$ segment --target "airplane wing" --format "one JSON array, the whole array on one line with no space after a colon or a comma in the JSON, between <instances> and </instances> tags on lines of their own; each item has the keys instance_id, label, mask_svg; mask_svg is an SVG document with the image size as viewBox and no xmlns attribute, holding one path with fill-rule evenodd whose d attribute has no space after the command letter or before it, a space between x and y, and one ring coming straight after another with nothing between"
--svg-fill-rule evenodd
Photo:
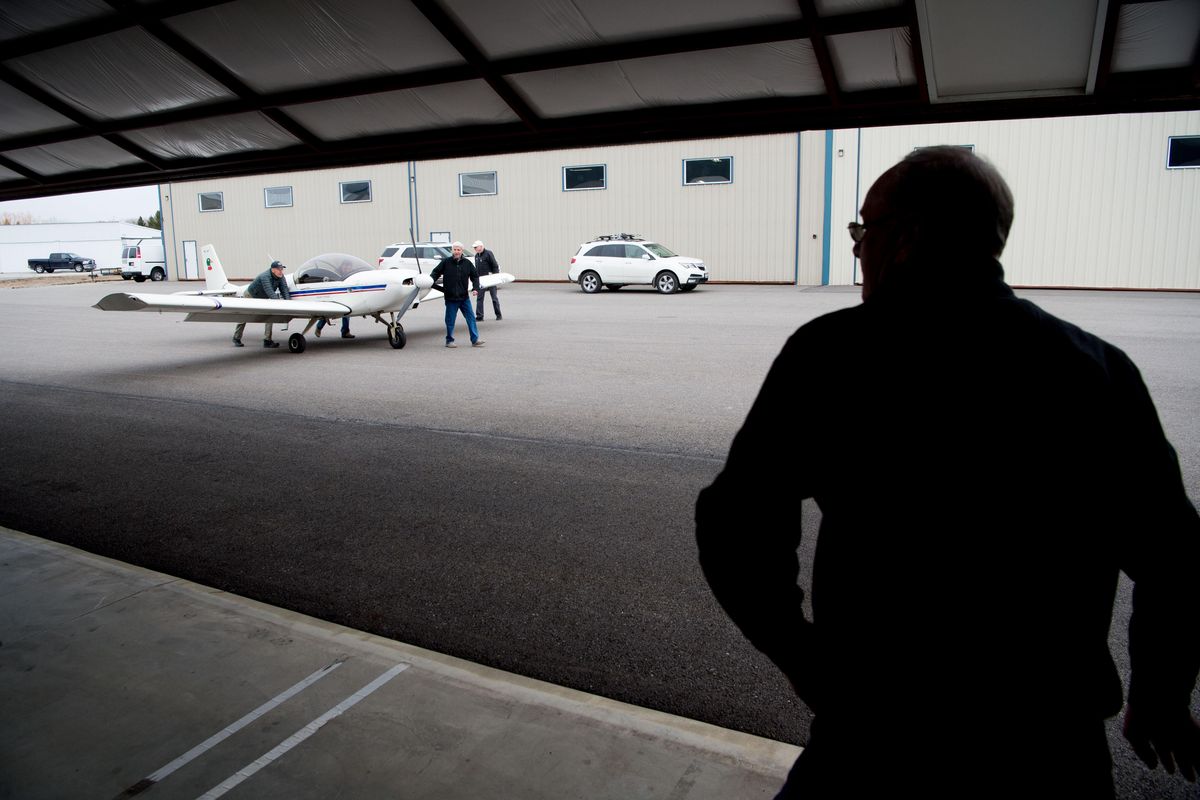
<instances>
[{"instance_id":1,"label":"airplane wing","mask_svg":"<svg viewBox=\"0 0 1200 800\"><path fill-rule=\"evenodd\" d=\"M506 283L510 283L515 281L515 276L509 273L499 272L480 276L480 284L482 289L488 289Z\"/></svg>"},{"instance_id":2,"label":"airplane wing","mask_svg":"<svg viewBox=\"0 0 1200 800\"><path fill-rule=\"evenodd\" d=\"M515 276L509 273L499 272L480 276L480 284L481 290L485 290L516 281ZM421 300L421 302L429 302L443 296L442 288L442 284L438 283Z\"/></svg>"},{"instance_id":3,"label":"airplane wing","mask_svg":"<svg viewBox=\"0 0 1200 800\"><path fill-rule=\"evenodd\" d=\"M224 296L229 297L240 295L243 287L231 287L226 289L202 290L173 292L172 294L182 296L195 296L218 297Z\"/></svg>"},{"instance_id":4,"label":"airplane wing","mask_svg":"<svg viewBox=\"0 0 1200 800\"><path fill-rule=\"evenodd\" d=\"M162 313L186 313L185 321L236 322L266 322L281 323L297 318L336 317L349 313L351 309L343 303L332 301L237 298L222 298L201 296L113 293L102 298L94 307L108 311L148 311Z\"/></svg>"}]
</instances>

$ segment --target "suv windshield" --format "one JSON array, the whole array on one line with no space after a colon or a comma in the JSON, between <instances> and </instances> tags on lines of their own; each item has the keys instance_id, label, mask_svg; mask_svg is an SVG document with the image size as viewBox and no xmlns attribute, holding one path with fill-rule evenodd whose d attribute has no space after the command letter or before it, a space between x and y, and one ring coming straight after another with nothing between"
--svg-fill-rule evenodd
<instances>
[{"instance_id":1,"label":"suv windshield","mask_svg":"<svg viewBox=\"0 0 1200 800\"><path fill-rule=\"evenodd\" d=\"M646 242L648 243L642 243L642 246L659 258L668 258L677 257L675 253L660 244Z\"/></svg>"}]
</instances>

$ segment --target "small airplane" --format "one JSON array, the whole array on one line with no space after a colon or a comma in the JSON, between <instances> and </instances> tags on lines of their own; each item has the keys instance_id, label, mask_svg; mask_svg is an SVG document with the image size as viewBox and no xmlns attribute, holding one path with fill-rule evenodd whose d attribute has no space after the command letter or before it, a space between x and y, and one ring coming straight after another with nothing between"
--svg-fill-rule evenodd
<instances>
[{"instance_id":1,"label":"small airplane","mask_svg":"<svg viewBox=\"0 0 1200 800\"><path fill-rule=\"evenodd\" d=\"M141 311L186 313L185 321L236 323L287 323L294 319L307 319L304 331L290 334L287 347L291 353L302 353L306 348L305 334L322 318L332 321L347 316L371 317L387 327L388 341L394 349L403 349L407 338L400 320L407 311L424 301L441 297L441 286L420 269L399 268L379 269L354 256L334 253L317 256L286 277L292 299L263 299L242 297L245 286L236 286L229 281L212 244L203 246L201 253L205 269L205 289L167 294L112 293L102 298L94 307L105 311ZM515 281L515 277L507 272L480 276L481 290Z\"/></svg>"}]
</instances>

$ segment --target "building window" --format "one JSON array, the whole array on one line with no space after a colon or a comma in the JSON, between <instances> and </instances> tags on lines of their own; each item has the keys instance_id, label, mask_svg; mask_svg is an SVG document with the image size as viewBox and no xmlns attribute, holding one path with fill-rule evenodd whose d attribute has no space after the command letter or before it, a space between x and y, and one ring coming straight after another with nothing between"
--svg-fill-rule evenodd
<instances>
[{"instance_id":1,"label":"building window","mask_svg":"<svg viewBox=\"0 0 1200 800\"><path fill-rule=\"evenodd\" d=\"M291 207L293 204L293 190L291 186L283 187L271 187L264 190L266 208Z\"/></svg>"},{"instance_id":2,"label":"building window","mask_svg":"<svg viewBox=\"0 0 1200 800\"><path fill-rule=\"evenodd\" d=\"M487 172L459 173L459 196L494 195L498 194L497 172Z\"/></svg>"},{"instance_id":3,"label":"building window","mask_svg":"<svg viewBox=\"0 0 1200 800\"><path fill-rule=\"evenodd\" d=\"M606 189L606 165L564 166L562 172L562 187L564 191L572 191Z\"/></svg>"},{"instance_id":4,"label":"building window","mask_svg":"<svg viewBox=\"0 0 1200 800\"><path fill-rule=\"evenodd\" d=\"M685 159L683 163L683 185L718 184L725 184L732 183L732 157L711 157L709 158Z\"/></svg>"},{"instance_id":5,"label":"building window","mask_svg":"<svg viewBox=\"0 0 1200 800\"><path fill-rule=\"evenodd\" d=\"M223 192L203 192L198 194L199 200L199 208L200 212L216 212L223 211Z\"/></svg>"},{"instance_id":6,"label":"building window","mask_svg":"<svg viewBox=\"0 0 1200 800\"><path fill-rule=\"evenodd\" d=\"M1171 169L1190 168L1200 168L1200 136L1178 136L1169 138L1167 167Z\"/></svg>"},{"instance_id":7,"label":"building window","mask_svg":"<svg viewBox=\"0 0 1200 800\"><path fill-rule=\"evenodd\" d=\"M351 203L371 202L372 196L371 181L367 180L365 181L351 181L339 183L342 204Z\"/></svg>"}]
</instances>

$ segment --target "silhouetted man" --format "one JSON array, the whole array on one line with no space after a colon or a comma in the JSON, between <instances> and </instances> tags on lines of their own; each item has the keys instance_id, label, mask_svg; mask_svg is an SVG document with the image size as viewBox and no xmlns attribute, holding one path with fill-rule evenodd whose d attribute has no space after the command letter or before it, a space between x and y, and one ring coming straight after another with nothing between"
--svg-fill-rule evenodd
<instances>
[{"instance_id":1,"label":"silhouetted man","mask_svg":"<svg viewBox=\"0 0 1200 800\"><path fill-rule=\"evenodd\" d=\"M863 274L863 304L818 318L798 330L780 353L731 448L726 467L696 503L701 565L718 600L753 644L773 659L815 714L809 741L779 797L883 797L910 790L914 797L1112 797L1114 790L1103 720L1120 711L1123 691L1106 643L1119 570L1135 581L1126 737L1151 768L1157 759L1191 779L1200 761L1200 730L1188 708L1200 661L1200 518L1186 495L1177 462L1137 369L1122 351L1012 295L998 262L1013 218L1012 194L996 169L962 148L916 150L874 183L850 232ZM812 621L805 619L797 579L800 497L813 497L823 512L812 577Z\"/></svg>"}]
</instances>

